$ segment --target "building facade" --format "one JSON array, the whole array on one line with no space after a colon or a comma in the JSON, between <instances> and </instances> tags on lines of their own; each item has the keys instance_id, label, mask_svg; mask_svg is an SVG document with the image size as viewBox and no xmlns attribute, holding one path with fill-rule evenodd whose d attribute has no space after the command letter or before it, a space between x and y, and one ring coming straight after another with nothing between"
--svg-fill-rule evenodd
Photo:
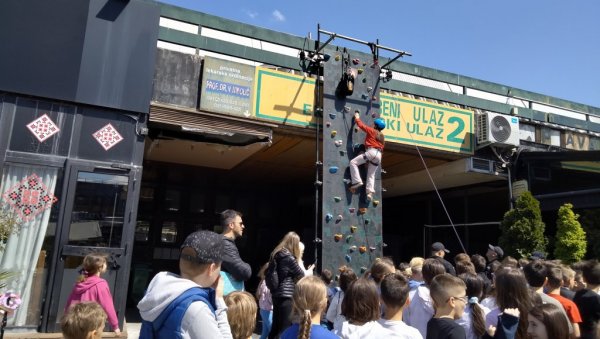
<instances>
[{"instance_id":1,"label":"building facade","mask_svg":"<svg viewBox=\"0 0 600 339\"><path fill-rule=\"evenodd\" d=\"M345 107L322 111L330 85L301 63L299 53L316 42L298 37L164 4L141 1L65 0L51 6L32 1L12 0L0 4L0 43L15 52L0 56L0 161L2 172L1 192L4 209L21 219L21 231L9 238L0 257L0 269L19 273L8 286L22 295L24 303L9 326L54 332L84 255L96 251L109 255L108 279L121 322L126 308L137 304L154 272L176 270L180 244L189 233L199 229L219 230L217 213L229 207L243 212L247 230L238 243L242 257L257 270L284 233L294 229L307 245L304 261L322 263L330 257L344 258L352 244L342 250L331 250L334 229L324 219L346 214L330 211L325 203L339 197L314 186L326 172L334 174L322 149L350 131L327 129L333 112L343 117ZM569 200L578 208L598 208L598 152L600 148L600 109L395 60L383 71L378 95L368 93L369 86L357 87L356 99L375 103L378 115L386 119L386 148L379 185L382 189L379 209L375 217L383 241L376 250L402 261L423 253L431 241L442 240L454 252L480 252L498 237L498 223L523 185L539 196L549 214ZM333 43L322 50L332 63L346 54L359 61L354 67L357 71L373 64L373 56L363 45L344 52ZM494 134L494 121L506 127ZM43 49L45 58L31 59Z\"/></svg>"}]
</instances>

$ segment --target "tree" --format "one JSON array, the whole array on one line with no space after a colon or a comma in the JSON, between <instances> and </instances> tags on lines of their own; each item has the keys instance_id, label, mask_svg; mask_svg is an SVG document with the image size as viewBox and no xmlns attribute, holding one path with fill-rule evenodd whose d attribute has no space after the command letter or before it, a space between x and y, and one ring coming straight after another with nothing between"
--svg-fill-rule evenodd
<instances>
[{"instance_id":1,"label":"tree","mask_svg":"<svg viewBox=\"0 0 600 339\"><path fill-rule=\"evenodd\" d=\"M515 208L506 212L500 226L501 235L499 241L499 245L503 248L506 255L510 255L516 257L529 257L533 251L540 251L545 253L548 241L544 234L545 229L545 225L541 217L540 203L538 202L529 191L525 192L517 199Z\"/></svg>"},{"instance_id":2,"label":"tree","mask_svg":"<svg viewBox=\"0 0 600 339\"><path fill-rule=\"evenodd\" d=\"M567 203L560 207L558 213L556 239L554 255L556 259L560 259L567 264L575 263L581 260L585 257L587 244L586 238L586 234L578 220L579 216L572 211L573 205L569 203Z\"/></svg>"},{"instance_id":3,"label":"tree","mask_svg":"<svg viewBox=\"0 0 600 339\"><path fill-rule=\"evenodd\" d=\"M14 214L5 207L0 207L0 253L3 252L7 241L10 236L18 233L20 229L20 225L19 220Z\"/></svg>"},{"instance_id":4,"label":"tree","mask_svg":"<svg viewBox=\"0 0 600 339\"><path fill-rule=\"evenodd\" d=\"M11 212L5 207L0 207L0 252L1 254L4 250L9 237L14 234L18 233L20 229L20 222L18 218ZM18 276L18 272L0 271L0 289L6 288L6 282L14 277Z\"/></svg>"}]
</instances>

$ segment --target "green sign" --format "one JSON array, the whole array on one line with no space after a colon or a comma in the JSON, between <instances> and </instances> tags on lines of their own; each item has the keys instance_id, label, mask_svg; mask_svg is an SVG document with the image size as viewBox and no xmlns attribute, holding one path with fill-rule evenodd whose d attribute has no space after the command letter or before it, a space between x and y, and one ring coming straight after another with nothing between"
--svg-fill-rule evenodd
<instances>
[{"instance_id":1,"label":"green sign","mask_svg":"<svg viewBox=\"0 0 600 339\"><path fill-rule=\"evenodd\" d=\"M200 109L202 110L246 117L253 116L252 107L255 67L224 60L214 58L206 57L203 62L203 68L200 101Z\"/></svg>"}]
</instances>

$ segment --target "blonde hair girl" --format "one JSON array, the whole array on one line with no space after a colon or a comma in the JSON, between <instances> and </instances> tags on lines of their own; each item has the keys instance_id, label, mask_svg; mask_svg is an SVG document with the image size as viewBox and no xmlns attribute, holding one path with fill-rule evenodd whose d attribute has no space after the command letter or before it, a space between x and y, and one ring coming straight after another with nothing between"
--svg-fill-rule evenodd
<instances>
[{"instance_id":1,"label":"blonde hair girl","mask_svg":"<svg viewBox=\"0 0 600 339\"><path fill-rule=\"evenodd\" d=\"M277 253L284 249L288 250L294 257L299 263L301 259L302 253L300 247L300 238L298 234L294 232L288 232L280 242L271 253L270 258L273 259Z\"/></svg>"},{"instance_id":2,"label":"blonde hair girl","mask_svg":"<svg viewBox=\"0 0 600 339\"><path fill-rule=\"evenodd\" d=\"M293 305L293 296L296 282L305 276L305 270L300 267L301 260L300 237L294 232L290 232L285 235L281 241L275 248L271 254L271 259L269 265L275 264L278 284L276 288L271 289L272 300L273 304L273 320L269 338L278 338L281 333L292 324L291 313Z\"/></svg>"},{"instance_id":3,"label":"blonde hair girl","mask_svg":"<svg viewBox=\"0 0 600 339\"><path fill-rule=\"evenodd\" d=\"M327 304L327 287L321 278L316 276L308 276L301 279L296 285L293 296L292 313L294 324L283 333L281 337L283 339L333 338L338 338L320 325L321 314L323 313Z\"/></svg>"},{"instance_id":4,"label":"blonde hair girl","mask_svg":"<svg viewBox=\"0 0 600 339\"><path fill-rule=\"evenodd\" d=\"M256 321L257 305L255 299L250 293L243 291L235 291L225 296L224 300L227 306L227 315L231 329L233 339L246 339L251 338L254 330Z\"/></svg>"}]
</instances>

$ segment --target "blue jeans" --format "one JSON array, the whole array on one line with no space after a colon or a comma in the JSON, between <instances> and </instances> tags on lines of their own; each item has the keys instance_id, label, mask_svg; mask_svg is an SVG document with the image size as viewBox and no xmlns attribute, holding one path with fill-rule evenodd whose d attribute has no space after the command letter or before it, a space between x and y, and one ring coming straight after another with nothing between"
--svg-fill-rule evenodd
<instances>
[{"instance_id":1,"label":"blue jeans","mask_svg":"<svg viewBox=\"0 0 600 339\"><path fill-rule=\"evenodd\" d=\"M268 338L269 333L271 329L273 312L269 310L266 310L260 309L260 314L262 322L262 331L260 339L264 339Z\"/></svg>"}]
</instances>

